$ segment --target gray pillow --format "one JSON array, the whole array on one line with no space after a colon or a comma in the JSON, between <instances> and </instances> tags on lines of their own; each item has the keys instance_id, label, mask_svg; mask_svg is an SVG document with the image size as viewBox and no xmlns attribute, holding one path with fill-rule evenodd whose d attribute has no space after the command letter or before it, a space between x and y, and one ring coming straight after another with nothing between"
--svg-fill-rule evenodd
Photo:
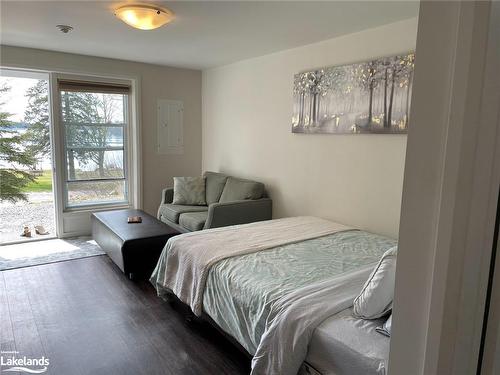
<instances>
[{"instance_id":1,"label":"gray pillow","mask_svg":"<svg viewBox=\"0 0 500 375\"><path fill-rule=\"evenodd\" d=\"M226 183L220 199L221 203L234 201L241 200L253 200L262 198L264 191L264 186L262 183L250 180L229 177Z\"/></svg>"},{"instance_id":2,"label":"gray pillow","mask_svg":"<svg viewBox=\"0 0 500 375\"><path fill-rule=\"evenodd\" d=\"M218 202L220 198L227 180L228 176L221 173L211 172L208 171L203 174L206 179L206 201L208 205Z\"/></svg>"},{"instance_id":3,"label":"gray pillow","mask_svg":"<svg viewBox=\"0 0 500 375\"><path fill-rule=\"evenodd\" d=\"M174 183L173 204L182 205L206 205L205 190L205 178L201 177L174 177Z\"/></svg>"}]
</instances>

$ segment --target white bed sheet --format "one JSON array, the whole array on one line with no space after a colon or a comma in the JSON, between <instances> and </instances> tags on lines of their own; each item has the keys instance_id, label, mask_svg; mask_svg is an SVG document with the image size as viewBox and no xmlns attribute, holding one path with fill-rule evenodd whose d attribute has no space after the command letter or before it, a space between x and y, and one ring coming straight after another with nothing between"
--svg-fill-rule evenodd
<instances>
[{"instance_id":1,"label":"white bed sheet","mask_svg":"<svg viewBox=\"0 0 500 375\"><path fill-rule=\"evenodd\" d=\"M322 375L386 375L389 353L389 347L390 339L375 331L375 327L380 327L388 316L374 320L365 320L352 317L351 307L327 319L317 327L311 339L306 359L306 363ZM302 374L309 373L303 369Z\"/></svg>"}]
</instances>

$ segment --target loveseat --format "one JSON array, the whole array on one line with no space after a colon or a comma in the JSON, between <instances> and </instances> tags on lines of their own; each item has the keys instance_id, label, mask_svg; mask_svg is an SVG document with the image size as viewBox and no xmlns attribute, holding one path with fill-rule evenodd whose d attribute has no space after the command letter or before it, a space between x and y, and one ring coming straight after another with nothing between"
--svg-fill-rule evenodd
<instances>
[{"instance_id":1,"label":"loveseat","mask_svg":"<svg viewBox=\"0 0 500 375\"><path fill-rule=\"evenodd\" d=\"M250 180L238 178L215 172L205 172L203 176L205 180L205 197L206 205L196 205L172 204L174 196L174 188L167 188L162 191L161 203L158 210L158 219L183 233L205 229L241 224L272 219L272 201L267 195L264 184Z\"/></svg>"}]
</instances>

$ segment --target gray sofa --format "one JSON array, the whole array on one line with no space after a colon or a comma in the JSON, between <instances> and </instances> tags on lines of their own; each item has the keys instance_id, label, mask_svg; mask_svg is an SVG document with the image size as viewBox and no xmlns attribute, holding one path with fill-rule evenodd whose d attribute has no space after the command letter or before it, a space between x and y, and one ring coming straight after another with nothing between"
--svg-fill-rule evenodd
<instances>
[{"instance_id":1,"label":"gray sofa","mask_svg":"<svg viewBox=\"0 0 500 375\"><path fill-rule=\"evenodd\" d=\"M241 224L272 219L272 200L268 197L263 184L255 181L237 178L220 173L210 172L204 172L205 182L206 206L173 205L173 188L167 188L162 191L162 199L158 211L158 219L183 233L205 229Z\"/></svg>"}]
</instances>

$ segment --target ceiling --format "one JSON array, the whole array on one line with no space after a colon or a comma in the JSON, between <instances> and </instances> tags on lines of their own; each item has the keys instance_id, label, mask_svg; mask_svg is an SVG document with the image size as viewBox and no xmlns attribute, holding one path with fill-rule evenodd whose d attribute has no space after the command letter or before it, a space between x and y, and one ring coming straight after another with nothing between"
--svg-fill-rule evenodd
<instances>
[{"instance_id":1,"label":"ceiling","mask_svg":"<svg viewBox=\"0 0 500 375\"><path fill-rule=\"evenodd\" d=\"M176 15L175 20L166 26L155 30L147 31L135 30L114 17L113 10L125 2L97 1L0 1L0 44L36 48L197 69L204 69L332 38L338 36L418 16L418 1L344 1L300 2L272 1L241 2L223 1L192 1L154 2L172 10ZM74 26L74 32L63 34L55 28L58 23Z\"/></svg>"}]
</instances>

